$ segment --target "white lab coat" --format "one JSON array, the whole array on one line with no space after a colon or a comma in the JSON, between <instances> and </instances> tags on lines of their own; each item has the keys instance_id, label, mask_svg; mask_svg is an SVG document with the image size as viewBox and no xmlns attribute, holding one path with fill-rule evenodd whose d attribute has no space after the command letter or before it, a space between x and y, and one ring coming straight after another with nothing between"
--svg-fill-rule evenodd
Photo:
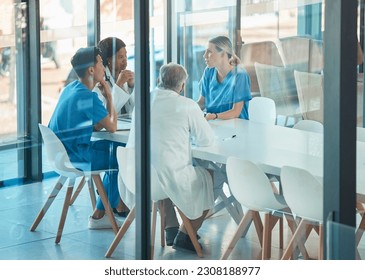
<instances>
[{"instance_id":1,"label":"white lab coat","mask_svg":"<svg viewBox=\"0 0 365 280\"><path fill-rule=\"evenodd\" d=\"M214 134L210 126L203 116L203 113L196 102L180 95L174 91L156 88L152 93L151 100L151 161L158 173L163 189L177 207L190 219L197 219L202 215L203 211L212 208L214 204L212 179L208 171L202 167L192 165L191 141L193 140L195 145L202 146L208 146L212 144L214 140ZM132 127L127 147L134 147L134 126L132 120ZM127 190L124 194L121 194L124 202L129 206L131 197Z\"/></svg>"},{"instance_id":2,"label":"white lab coat","mask_svg":"<svg viewBox=\"0 0 365 280\"><path fill-rule=\"evenodd\" d=\"M120 87L116 84L114 79L110 72L109 68L105 67L106 76L109 80L108 83L111 89L114 107L118 115L124 114L127 113L132 113L134 106L134 89L128 87L128 84L126 83L121 87ZM98 93L99 98L103 103L105 107L106 105L106 100L97 86L92 90L97 93Z\"/></svg>"}]
</instances>

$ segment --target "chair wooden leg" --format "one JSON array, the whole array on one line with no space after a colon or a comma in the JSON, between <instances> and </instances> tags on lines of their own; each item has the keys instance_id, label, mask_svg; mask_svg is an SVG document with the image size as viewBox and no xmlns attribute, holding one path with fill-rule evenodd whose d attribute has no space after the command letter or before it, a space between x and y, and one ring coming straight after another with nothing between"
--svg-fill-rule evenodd
<instances>
[{"instance_id":1,"label":"chair wooden leg","mask_svg":"<svg viewBox=\"0 0 365 280\"><path fill-rule=\"evenodd\" d=\"M67 177L61 176L60 176L57 181L55 185L43 207L38 214L30 229L30 231L35 231L37 227L41 221L56 197L63 186L67 179Z\"/></svg>"},{"instance_id":2,"label":"chair wooden leg","mask_svg":"<svg viewBox=\"0 0 365 280\"><path fill-rule=\"evenodd\" d=\"M164 247L165 247L165 215L165 209L164 202L162 199L160 202L159 200L160 207L160 211L161 231L161 246Z\"/></svg>"},{"instance_id":3,"label":"chair wooden leg","mask_svg":"<svg viewBox=\"0 0 365 280\"><path fill-rule=\"evenodd\" d=\"M261 247L263 246L263 231L264 227L262 223L261 216L260 218L260 213L257 211L252 211L251 209L252 213L252 219L254 223L255 227L259 240ZM246 232L245 230L245 236L248 230L250 225L248 225Z\"/></svg>"},{"instance_id":4,"label":"chair wooden leg","mask_svg":"<svg viewBox=\"0 0 365 280\"><path fill-rule=\"evenodd\" d=\"M105 257L110 258L112 255L114 251L130 226L133 221L134 221L135 217L135 207L133 207L130 211L123 224L119 230L111 244L106 253Z\"/></svg>"},{"instance_id":5,"label":"chair wooden leg","mask_svg":"<svg viewBox=\"0 0 365 280\"><path fill-rule=\"evenodd\" d=\"M271 243L270 224L270 213L265 213L264 216L264 227L263 236L262 255L262 260L268 259L270 258L269 253L269 246L271 249Z\"/></svg>"},{"instance_id":6,"label":"chair wooden leg","mask_svg":"<svg viewBox=\"0 0 365 280\"><path fill-rule=\"evenodd\" d=\"M106 194L104 187L101 180L100 175L92 175L92 178L94 181L100 197L102 202L105 209L106 214L107 214L110 221L113 229L116 234L118 233L118 226L115 219L114 215L110 206L109 201Z\"/></svg>"},{"instance_id":7,"label":"chair wooden leg","mask_svg":"<svg viewBox=\"0 0 365 280\"><path fill-rule=\"evenodd\" d=\"M284 260L289 260L293 251L296 247L302 236L306 227L306 223L304 219L302 219L298 227L292 237L281 259Z\"/></svg>"},{"instance_id":8,"label":"chair wooden leg","mask_svg":"<svg viewBox=\"0 0 365 280\"><path fill-rule=\"evenodd\" d=\"M79 184L71 198L70 203L70 205L72 205L78 196L85 184L86 180L85 175L81 180Z\"/></svg>"},{"instance_id":9,"label":"chair wooden leg","mask_svg":"<svg viewBox=\"0 0 365 280\"><path fill-rule=\"evenodd\" d=\"M192 242L196 252L199 257L203 257L203 253L199 243L198 244L197 235L196 231L193 228L190 221L185 215L178 207L177 209L182 220L185 228Z\"/></svg>"},{"instance_id":10,"label":"chair wooden leg","mask_svg":"<svg viewBox=\"0 0 365 280\"><path fill-rule=\"evenodd\" d=\"M153 201L152 204L152 210L151 233L151 260L155 259L154 258L154 254L155 240L156 229L157 211L157 201Z\"/></svg>"},{"instance_id":11,"label":"chair wooden leg","mask_svg":"<svg viewBox=\"0 0 365 280\"><path fill-rule=\"evenodd\" d=\"M57 244L60 242L64 226L67 215L68 210L70 205L70 201L73 191L75 180L76 179L69 179L69 185L67 189L62 212L59 225L55 242Z\"/></svg>"},{"instance_id":12,"label":"chair wooden leg","mask_svg":"<svg viewBox=\"0 0 365 280\"><path fill-rule=\"evenodd\" d=\"M282 218L277 216L273 216L272 214L268 212L269 213L265 213L264 219L265 218L264 224L265 222L263 233L263 239L264 241L262 247L262 258L263 260L272 258L271 257L272 237L272 231L274 227L275 227L278 221L282 221ZM281 232L282 233L279 228L279 236Z\"/></svg>"},{"instance_id":13,"label":"chair wooden leg","mask_svg":"<svg viewBox=\"0 0 365 280\"><path fill-rule=\"evenodd\" d=\"M243 217L237 228L236 232L230 242L227 248L224 252L220 259L222 260L226 260L229 256L239 239L241 238L242 234L250 224L252 222L253 216L254 211L250 210L248 210Z\"/></svg>"},{"instance_id":14,"label":"chair wooden leg","mask_svg":"<svg viewBox=\"0 0 365 280\"><path fill-rule=\"evenodd\" d=\"M356 245L357 247L363 235L365 228L365 216L363 213L361 216L361 220L357 230L356 231Z\"/></svg>"},{"instance_id":15,"label":"chair wooden leg","mask_svg":"<svg viewBox=\"0 0 365 280\"><path fill-rule=\"evenodd\" d=\"M285 213L289 213L290 213L291 214L284 214L287 221L287 223L292 234L294 235L295 232L297 228L297 223L294 218L290 211ZM303 243L299 243L298 246L299 248L299 252L298 250L297 251L295 247L293 250L291 258L294 259L296 259L299 254L300 251L302 254L304 258L309 258L309 255ZM298 224L300 222L299 220Z\"/></svg>"},{"instance_id":16,"label":"chair wooden leg","mask_svg":"<svg viewBox=\"0 0 365 280\"><path fill-rule=\"evenodd\" d=\"M281 217L279 220L279 248L282 249L283 249L284 245L283 246L284 242L283 234L284 232L284 217Z\"/></svg>"},{"instance_id":17,"label":"chair wooden leg","mask_svg":"<svg viewBox=\"0 0 365 280\"><path fill-rule=\"evenodd\" d=\"M96 200L95 191L92 178L89 178L88 182L87 180L88 185L89 193L92 205L93 211L96 207Z\"/></svg>"}]
</instances>

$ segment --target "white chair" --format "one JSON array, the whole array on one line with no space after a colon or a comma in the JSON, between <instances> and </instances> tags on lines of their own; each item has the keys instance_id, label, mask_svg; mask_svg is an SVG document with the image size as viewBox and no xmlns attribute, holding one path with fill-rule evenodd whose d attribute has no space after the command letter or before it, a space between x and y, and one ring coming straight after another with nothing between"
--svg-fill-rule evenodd
<instances>
[{"instance_id":1,"label":"white chair","mask_svg":"<svg viewBox=\"0 0 365 280\"><path fill-rule=\"evenodd\" d=\"M82 171L75 168L70 161L66 150L62 143L53 131L47 127L39 123L39 128L43 137L44 147L49 163L52 167L60 176L43 207L40 211L32 225L30 230L34 232L41 221L66 181L68 180L68 186L65 198L56 238L55 242L58 243L60 242L70 202L76 178L85 177L88 183L91 197L92 197L92 201L95 200L95 195L91 180L94 181L97 189L111 223L113 229L117 234L118 228L116 221L109 204L105 190L100 177L100 173L106 170L92 171Z\"/></svg>"},{"instance_id":2,"label":"white chair","mask_svg":"<svg viewBox=\"0 0 365 280\"><path fill-rule=\"evenodd\" d=\"M293 249L295 249L298 244L304 244L311 230L315 229L318 234L320 239L319 246L318 259L323 259L323 186L320 181L307 171L299 168L287 166L283 166L281 170L281 178L283 193L285 199L293 214L301 218L301 220L286 249L281 259L290 259ZM307 255L303 257L306 259L310 256Z\"/></svg>"},{"instance_id":3,"label":"white chair","mask_svg":"<svg viewBox=\"0 0 365 280\"><path fill-rule=\"evenodd\" d=\"M255 164L250 161L229 156L226 167L229 185L232 193L241 205L248 209L241 221L228 247L224 252L221 259L227 259L237 242L253 221L255 225L259 240L262 246L262 259L270 258L271 248L271 233L273 228L282 215L282 211L289 213L289 209L287 209L287 205L278 201L272 189L272 185L264 172ZM264 212L265 216L264 227L262 225L259 213ZM278 215L274 215L276 212Z\"/></svg>"},{"instance_id":4,"label":"white chair","mask_svg":"<svg viewBox=\"0 0 365 280\"><path fill-rule=\"evenodd\" d=\"M274 100L270 98L258 96L259 97L254 97L249 103L249 117L250 121L258 122L260 123L271 124L275 125L276 121L276 109Z\"/></svg>"},{"instance_id":5,"label":"white chair","mask_svg":"<svg viewBox=\"0 0 365 280\"><path fill-rule=\"evenodd\" d=\"M303 119L308 120L314 120L323 123L323 76L319 74L311 73L304 72L294 71L295 82L297 90L300 109Z\"/></svg>"},{"instance_id":6,"label":"white chair","mask_svg":"<svg viewBox=\"0 0 365 280\"><path fill-rule=\"evenodd\" d=\"M311 120L301 120L293 126L293 128L306 131L321 133L323 133L323 124L317 121Z\"/></svg>"},{"instance_id":7,"label":"white chair","mask_svg":"<svg viewBox=\"0 0 365 280\"><path fill-rule=\"evenodd\" d=\"M119 174L122 178L122 182L132 194L135 194L136 185L135 184L135 151L133 148L119 147L117 149L117 157L119 168ZM163 190L159 181L157 172L153 166L151 166L151 198L153 203L152 206L152 219L151 242L151 259L153 259L154 255L155 234L156 224L157 204L168 197ZM106 253L105 257L111 257L116 248L135 218L135 206L133 206L129 214L122 225ZM190 238L199 257L203 257L202 250L198 242L196 234L193 229L190 222L186 216L176 207L187 231ZM161 230L161 245L163 248L165 244L164 227L164 209L163 204L160 204ZM123 186L118 183L119 191L120 193L124 193Z\"/></svg>"}]
</instances>

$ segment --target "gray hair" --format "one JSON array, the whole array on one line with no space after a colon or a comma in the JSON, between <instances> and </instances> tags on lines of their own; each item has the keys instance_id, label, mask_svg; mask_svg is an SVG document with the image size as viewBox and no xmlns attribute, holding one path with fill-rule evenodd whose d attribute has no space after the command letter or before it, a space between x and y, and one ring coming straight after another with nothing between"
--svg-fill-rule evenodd
<instances>
[{"instance_id":1,"label":"gray hair","mask_svg":"<svg viewBox=\"0 0 365 280\"><path fill-rule=\"evenodd\" d=\"M176 91L176 92L180 92L182 86L188 78L188 75L186 70L182 65L174 63L167 63L169 64L165 64L160 68L159 81L159 87Z\"/></svg>"},{"instance_id":2,"label":"gray hair","mask_svg":"<svg viewBox=\"0 0 365 280\"><path fill-rule=\"evenodd\" d=\"M233 50L232 43L228 37L224 36L216 36L218 37L211 38L208 42L214 44L217 51L219 52L223 51L227 53L229 61L231 65L236 65L240 63L240 60Z\"/></svg>"}]
</instances>

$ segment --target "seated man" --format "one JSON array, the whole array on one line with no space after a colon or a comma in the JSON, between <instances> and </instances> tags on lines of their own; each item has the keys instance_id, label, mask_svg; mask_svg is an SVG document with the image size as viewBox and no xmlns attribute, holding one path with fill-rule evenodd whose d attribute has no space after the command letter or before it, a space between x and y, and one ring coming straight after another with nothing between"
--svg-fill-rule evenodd
<instances>
[{"instance_id":1,"label":"seated man","mask_svg":"<svg viewBox=\"0 0 365 280\"><path fill-rule=\"evenodd\" d=\"M159 176L163 189L170 198L173 204L169 200L165 200L166 243L176 249L195 251L192 243L183 224L179 225L173 206L174 203L191 221L193 228L197 233L209 209L213 208L216 188L221 191L223 181L214 181L214 190L213 187L212 172L201 166L194 166L191 151L191 138L196 145L205 146L211 145L214 140L213 132L196 102L180 95L184 88L185 83L188 76L184 67L175 63L170 63L161 67L158 87L151 94L151 161ZM134 117L127 147L134 147ZM133 200L126 191L122 196L129 206L128 200Z\"/></svg>"},{"instance_id":2,"label":"seated man","mask_svg":"<svg viewBox=\"0 0 365 280\"><path fill-rule=\"evenodd\" d=\"M49 126L56 134L64 145L72 163L77 168L84 170L95 170L112 169L116 170L118 167L115 150L118 144L108 141L91 141L91 137L93 130L99 130L103 128L110 132L115 132L117 127L117 116L115 111L109 86L104 80L104 71L105 71L99 49L94 47L80 48L71 59L71 63L79 79L67 85L61 93L60 98L50 121ZM120 199L117 184L117 171L111 171L104 174L103 182L111 207L117 207L121 211L124 206ZM99 196L97 203L96 208L93 214L89 219L89 229L111 228L111 224L105 215L105 210ZM106 109L95 92L91 90L98 84L107 102Z\"/></svg>"}]
</instances>

